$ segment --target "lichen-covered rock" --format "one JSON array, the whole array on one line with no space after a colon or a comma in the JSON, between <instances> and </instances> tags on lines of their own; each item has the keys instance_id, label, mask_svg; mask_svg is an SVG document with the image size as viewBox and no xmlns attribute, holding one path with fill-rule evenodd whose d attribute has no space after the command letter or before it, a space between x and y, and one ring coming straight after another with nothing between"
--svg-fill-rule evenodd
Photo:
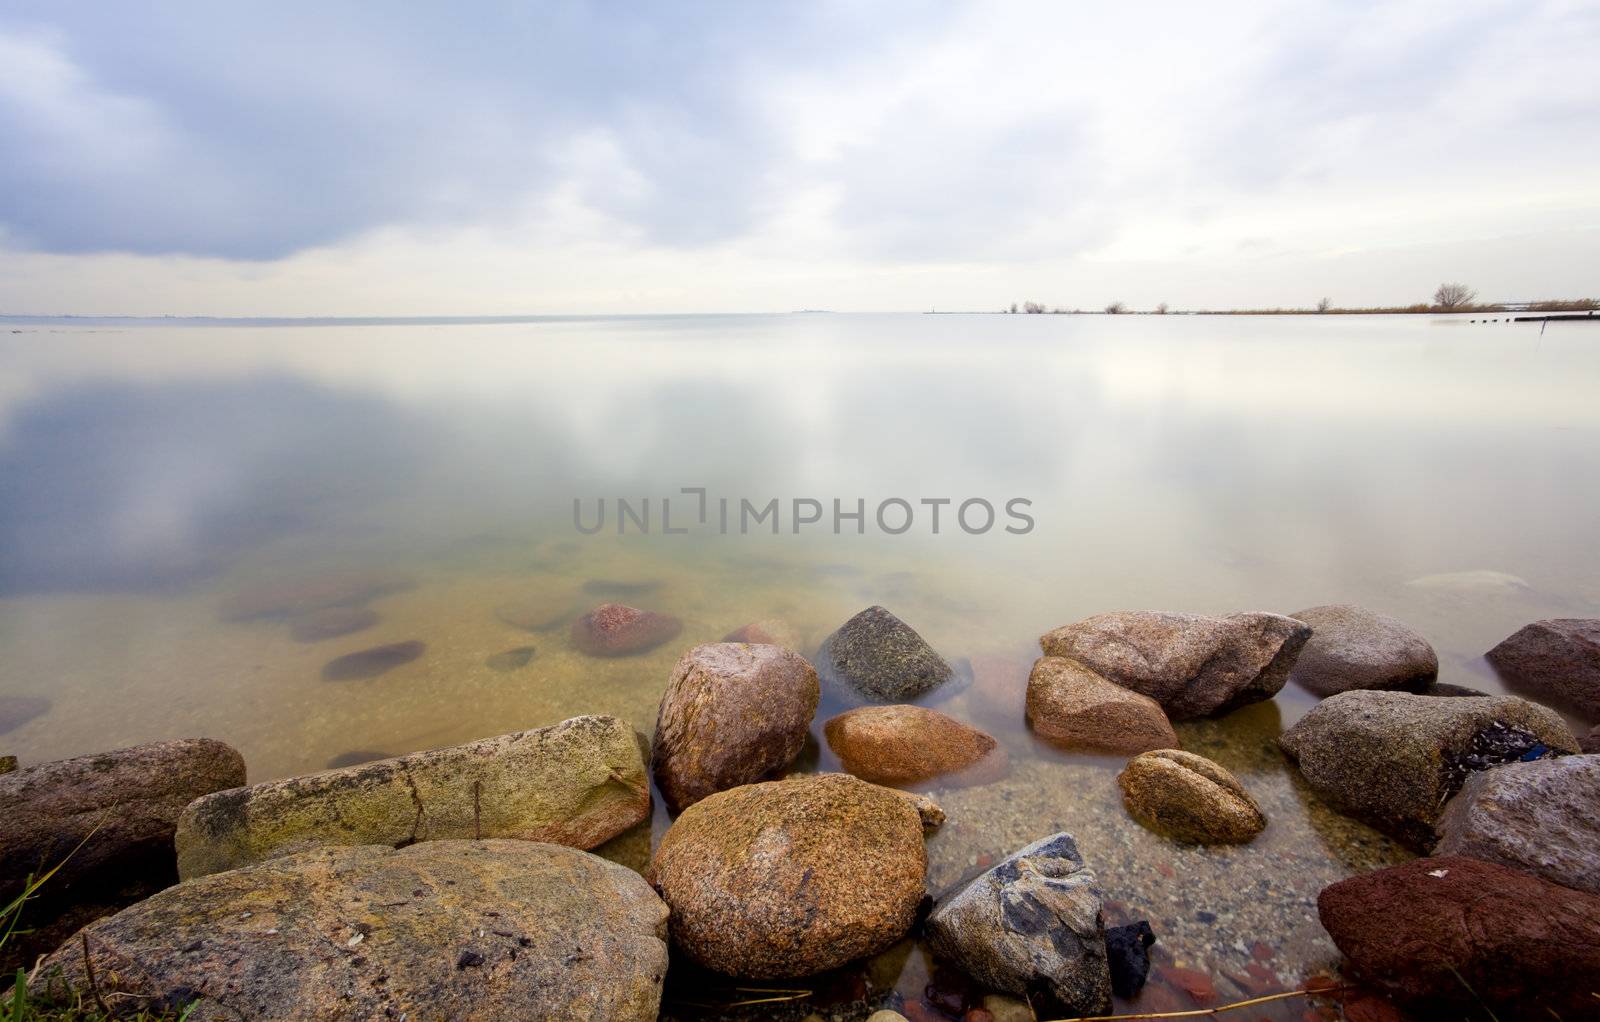
<instances>
[{"instance_id":1,"label":"lichen-covered rock","mask_svg":"<svg viewBox=\"0 0 1600 1022\"><path fill-rule=\"evenodd\" d=\"M397 850L379 846L323 848L185 882L88 928L85 941L70 940L45 962L29 991L36 997L85 993L84 947L90 949L99 994L127 1009L175 1010L193 1003L188 1017L323 1022L357 1019L575 1019L596 1022L654 1022L667 964L666 907L635 872L571 848L525 841L433 841Z\"/></svg>"},{"instance_id":2,"label":"lichen-covered rock","mask_svg":"<svg viewBox=\"0 0 1600 1022\"><path fill-rule=\"evenodd\" d=\"M1313 693L1324 697L1353 689L1420 691L1435 680L1439 664L1433 647L1421 635L1397 619L1355 605L1342 604L1313 607L1289 615L1311 626L1314 631L1295 661L1291 678Z\"/></svg>"},{"instance_id":3,"label":"lichen-covered rock","mask_svg":"<svg viewBox=\"0 0 1600 1022\"><path fill-rule=\"evenodd\" d=\"M1592 1018L1600 998L1600 897L1560 886L1497 864L1457 857L1423 858L1340 881L1323 890L1317 901L1322 924L1365 982L1374 983L1426 1011L1429 1018L1474 1018L1487 1006L1502 1021Z\"/></svg>"},{"instance_id":4,"label":"lichen-covered rock","mask_svg":"<svg viewBox=\"0 0 1600 1022\"><path fill-rule=\"evenodd\" d=\"M1179 750L1167 749L1147 752L1132 759L1117 778L1128 813L1151 829L1177 839L1201 844L1248 843L1265 828L1267 820L1259 805L1232 773L1207 758Z\"/></svg>"},{"instance_id":5,"label":"lichen-covered rock","mask_svg":"<svg viewBox=\"0 0 1600 1022\"><path fill-rule=\"evenodd\" d=\"M1576 742L1557 713L1538 705L1510 696L1439 698L1405 693L1355 690L1323 699L1279 739L1280 746L1319 795L1342 812L1361 819L1423 851L1433 846L1434 826L1445 804L1472 772L1507 762L1579 751Z\"/></svg>"},{"instance_id":6,"label":"lichen-covered rock","mask_svg":"<svg viewBox=\"0 0 1600 1022\"><path fill-rule=\"evenodd\" d=\"M914 785L937 778L957 775L966 783L986 783L1005 775L1009 764L1005 753L991 736L942 713L918 705L865 705L831 718L824 726L825 738L847 772L875 784L895 786Z\"/></svg>"},{"instance_id":7,"label":"lichen-covered rock","mask_svg":"<svg viewBox=\"0 0 1600 1022\"><path fill-rule=\"evenodd\" d=\"M882 606L872 606L854 616L823 642L814 660L823 684L832 696L845 704L910 702L937 689L952 678L952 668L915 631Z\"/></svg>"},{"instance_id":8,"label":"lichen-covered rock","mask_svg":"<svg viewBox=\"0 0 1600 1022\"><path fill-rule=\"evenodd\" d=\"M1101 895L1094 872L1085 867L1073 838L1062 832L1023 848L938 904L926 922L926 933L935 954L953 962L984 987L1003 992L1043 997L1065 1014L1095 1014L1110 1006L1111 987Z\"/></svg>"},{"instance_id":9,"label":"lichen-covered rock","mask_svg":"<svg viewBox=\"0 0 1600 1022\"><path fill-rule=\"evenodd\" d=\"M677 617L615 603L607 603L576 620L571 627L571 641L576 648L590 655L607 657L633 655L654 649L681 633L682 623Z\"/></svg>"},{"instance_id":10,"label":"lichen-covered rock","mask_svg":"<svg viewBox=\"0 0 1600 1022\"><path fill-rule=\"evenodd\" d=\"M208 739L186 739L142 745L116 751L39 764L0 775L0 906L21 893L28 874L61 867L27 904L26 926L33 932L17 934L4 948L5 975L23 959L50 949L42 943L64 937L53 925L59 918L74 928L177 881L173 836L180 814L194 799L245 783L245 764L239 753L224 743Z\"/></svg>"},{"instance_id":11,"label":"lichen-covered rock","mask_svg":"<svg viewBox=\"0 0 1600 1022\"><path fill-rule=\"evenodd\" d=\"M639 737L629 725L613 717L594 715L574 718L557 725L351 767L219 792L196 800L181 814L176 835L179 873L188 879L323 845L405 844L451 838L515 838L591 849L649 817L650 797Z\"/></svg>"},{"instance_id":12,"label":"lichen-covered rock","mask_svg":"<svg viewBox=\"0 0 1600 1022\"><path fill-rule=\"evenodd\" d=\"M1034 664L1026 688L1026 718L1034 733L1062 749L1127 754L1179 746L1179 740L1160 705L1155 700L1107 680L1078 662L1060 657L1042 657Z\"/></svg>"},{"instance_id":13,"label":"lichen-covered rock","mask_svg":"<svg viewBox=\"0 0 1600 1022\"><path fill-rule=\"evenodd\" d=\"M1447 805L1435 828L1441 837L1433 853L1500 863L1564 886L1600 894L1600 755L1580 755L1515 763L1473 774Z\"/></svg>"},{"instance_id":14,"label":"lichen-covered rock","mask_svg":"<svg viewBox=\"0 0 1600 1022\"><path fill-rule=\"evenodd\" d=\"M824 774L743 786L709 796L686 809L663 836L647 875L670 907L673 944L691 959L714 971L761 980L811 975L884 950L909 931L924 893L927 860L922 820L912 802L897 793L844 774Z\"/></svg>"},{"instance_id":15,"label":"lichen-covered rock","mask_svg":"<svg viewBox=\"0 0 1600 1022\"><path fill-rule=\"evenodd\" d=\"M675 666L660 705L653 742L652 770L667 805L676 812L713 793L759 780L791 763L803 746L821 694L815 669L799 654L776 645L719 643L696 646L682 656Z\"/></svg>"},{"instance_id":16,"label":"lichen-covered rock","mask_svg":"<svg viewBox=\"0 0 1600 1022\"><path fill-rule=\"evenodd\" d=\"M1149 611L1103 613L1054 630L1039 639L1044 656L1072 658L1112 682L1155 699L1173 721L1225 713L1237 707L1272 698L1283 686L1299 652L1312 633L1309 625L1278 614L1244 613L1224 617Z\"/></svg>"},{"instance_id":17,"label":"lichen-covered rock","mask_svg":"<svg viewBox=\"0 0 1600 1022\"><path fill-rule=\"evenodd\" d=\"M1591 723L1600 721L1600 619L1543 619L1525 626L1490 650L1485 656L1510 687L1548 704L1572 711Z\"/></svg>"},{"instance_id":18,"label":"lichen-covered rock","mask_svg":"<svg viewBox=\"0 0 1600 1022\"><path fill-rule=\"evenodd\" d=\"M775 645L798 652L802 649L802 639L799 631L787 621L775 618L766 618L749 623L731 632L723 638L723 642Z\"/></svg>"}]
</instances>

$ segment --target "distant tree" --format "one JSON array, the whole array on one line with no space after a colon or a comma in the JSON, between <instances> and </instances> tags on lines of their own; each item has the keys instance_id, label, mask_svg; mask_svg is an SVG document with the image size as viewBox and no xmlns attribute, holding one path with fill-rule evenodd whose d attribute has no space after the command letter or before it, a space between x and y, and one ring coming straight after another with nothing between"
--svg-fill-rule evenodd
<instances>
[{"instance_id":1,"label":"distant tree","mask_svg":"<svg viewBox=\"0 0 1600 1022\"><path fill-rule=\"evenodd\" d=\"M1121 314L1125 312L1125 306L1123 302L1119 301L1114 301L1106 306L1104 310L1105 314L1112 315Z\"/></svg>"},{"instance_id":2,"label":"distant tree","mask_svg":"<svg viewBox=\"0 0 1600 1022\"><path fill-rule=\"evenodd\" d=\"M1433 298L1434 307L1444 310L1452 310L1465 307L1471 304L1477 295L1475 290L1463 284L1457 283L1444 283L1439 286Z\"/></svg>"},{"instance_id":3,"label":"distant tree","mask_svg":"<svg viewBox=\"0 0 1600 1022\"><path fill-rule=\"evenodd\" d=\"M1024 303L1023 309L1026 314L1042 314L1047 311L1045 306L1041 303L1029 301Z\"/></svg>"},{"instance_id":4,"label":"distant tree","mask_svg":"<svg viewBox=\"0 0 1600 1022\"><path fill-rule=\"evenodd\" d=\"M1017 303L1014 302L1010 304L1009 310L1010 314L1016 314L1018 310Z\"/></svg>"},{"instance_id":5,"label":"distant tree","mask_svg":"<svg viewBox=\"0 0 1600 1022\"><path fill-rule=\"evenodd\" d=\"M1155 308L1155 314L1164 315L1168 313L1168 303L1162 302Z\"/></svg>"},{"instance_id":6,"label":"distant tree","mask_svg":"<svg viewBox=\"0 0 1600 1022\"><path fill-rule=\"evenodd\" d=\"M1317 302L1316 309L1317 313L1324 313L1328 311L1331 306L1331 300L1327 297L1323 297Z\"/></svg>"}]
</instances>

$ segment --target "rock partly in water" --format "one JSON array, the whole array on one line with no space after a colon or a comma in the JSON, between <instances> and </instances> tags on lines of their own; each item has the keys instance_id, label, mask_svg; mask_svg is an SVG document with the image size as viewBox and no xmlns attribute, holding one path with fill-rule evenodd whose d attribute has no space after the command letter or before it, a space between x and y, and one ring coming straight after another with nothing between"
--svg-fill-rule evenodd
<instances>
[{"instance_id":1,"label":"rock partly in water","mask_svg":"<svg viewBox=\"0 0 1600 1022\"><path fill-rule=\"evenodd\" d=\"M219 613L224 620L241 621L265 618L290 618L330 607L354 606L411 587L415 581L408 575L383 569L336 569L296 577L263 581L236 590L221 601Z\"/></svg>"},{"instance_id":2,"label":"rock partly in water","mask_svg":"<svg viewBox=\"0 0 1600 1022\"><path fill-rule=\"evenodd\" d=\"M388 752L373 750L351 750L332 757L326 764L326 769L334 769L359 765L380 760L394 758L394 754Z\"/></svg>"},{"instance_id":3,"label":"rock partly in water","mask_svg":"<svg viewBox=\"0 0 1600 1022\"><path fill-rule=\"evenodd\" d=\"M872 606L854 616L824 641L815 659L822 683L832 697L846 704L910 702L937 689L952 678L952 668L912 628L881 606Z\"/></svg>"},{"instance_id":4,"label":"rock partly in water","mask_svg":"<svg viewBox=\"0 0 1600 1022\"><path fill-rule=\"evenodd\" d=\"M511 673L524 667L533 659L538 649L533 646L519 646L490 655L485 661L486 666L499 673Z\"/></svg>"},{"instance_id":5,"label":"rock partly in water","mask_svg":"<svg viewBox=\"0 0 1600 1022\"><path fill-rule=\"evenodd\" d=\"M1094 872L1086 868L1073 839L1063 832L1026 846L939 903L927 920L926 933L935 954L953 962L979 983L996 991L1029 996L1071 1014L1097 1013L1110 1006L1111 987L1101 895Z\"/></svg>"},{"instance_id":6,"label":"rock partly in water","mask_svg":"<svg viewBox=\"0 0 1600 1022\"><path fill-rule=\"evenodd\" d=\"M550 630L568 622L577 608L577 595L569 591L540 591L527 594L501 604L495 608L495 615L501 622L526 631L539 632Z\"/></svg>"},{"instance_id":7,"label":"rock partly in water","mask_svg":"<svg viewBox=\"0 0 1600 1022\"><path fill-rule=\"evenodd\" d=\"M1291 678L1316 695L1327 696L1354 689L1420 691L1436 679L1439 664L1433 647L1420 634L1395 618L1354 605L1344 604L1313 607L1289 615L1310 625L1314 631L1295 661Z\"/></svg>"},{"instance_id":8,"label":"rock partly in water","mask_svg":"<svg viewBox=\"0 0 1600 1022\"><path fill-rule=\"evenodd\" d=\"M431 841L399 850L378 846L324 848L190 881L99 922L49 956L29 993L88 999L84 953L88 948L99 994L128 1010L175 1011L192 1004L186 1017L318 1022L353 1019L582 1019L597 1022L654 1022L667 966L666 907L635 872L572 848L524 841Z\"/></svg>"},{"instance_id":9,"label":"rock partly in water","mask_svg":"<svg viewBox=\"0 0 1600 1022\"><path fill-rule=\"evenodd\" d=\"M1500 865L1459 857L1421 859L1343 880L1323 890L1317 901L1322 924L1362 978L1430 1012L1427 1017L1457 1017L1489 1007L1504 1021L1592 1018L1600 997L1600 897L1562 887Z\"/></svg>"},{"instance_id":10,"label":"rock partly in water","mask_svg":"<svg viewBox=\"0 0 1600 1022\"><path fill-rule=\"evenodd\" d=\"M825 738L847 772L873 783L894 786L916 785L940 777L976 784L989 782L1004 776L1008 769L1007 755L990 735L935 710L905 704L862 706L831 718L824 726Z\"/></svg>"},{"instance_id":11,"label":"rock partly in water","mask_svg":"<svg viewBox=\"0 0 1600 1022\"><path fill-rule=\"evenodd\" d=\"M1419 690L1416 694L1433 697L1487 697L1489 693L1463 685L1435 681L1426 687Z\"/></svg>"},{"instance_id":12,"label":"rock partly in water","mask_svg":"<svg viewBox=\"0 0 1600 1022\"><path fill-rule=\"evenodd\" d=\"M769 644L720 643L695 646L676 663L660 705L653 742L652 770L667 805L676 813L712 793L756 781L789 765L801 751L820 698L817 673L803 657L789 649Z\"/></svg>"},{"instance_id":13,"label":"rock partly in water","mask_svg":"<svg viewBox=\"0 0 1600 1022\"><path fill-rule=\"evenodd\" d=\"M757 979L809 976L884 950L909 931L925 893L926 854L922 820L911 802L897 793L844 774L825 774L743 786L709 796L683 812L663 837L647 875L670 907L673 943L688 958L719 973Z\"/></svg>"},{"instance_id":14,"label":"rock partly in water","mask_svg":"<svg viewBox=\"0 0 1600 1022\"><path fill-rule=\"evenodd\" d=\"M376 611L366 607L331 607L309 612L290 619L290 634L295 641L310 643L322 641L361 631L376 625L380 619Z\"/></svg>"},{"instance_id":15,"label":"rock partly in water","mask_svg":"<svg viewBox=\"0 0 1600 1022\"><path fill-rule=\"evenodd\" d=\"M362 765L224 791L194 801L181 815L176 834L179 873L188 879L323 845L385 844L394 847L447 838L513 838L592 848L648 818L651 802L639 738L629 725L611 716L578 716L557 725Z\"/></svg>"},{"instance_id":16,"label":"rock partly in water","mask_svg":"<svg viewBox=\"0 0 1600 1022\"><path fill-rule=\"evenodd\" d=\"M1106 941L1112 988L1116 996L1130 999L1138 996L1144 986L1150 967L1149 949L1157 940L1148 921L1142 920L1136 923L1106 929Z\"/></svg>"},{"instance_id":17,"label":"rock partly in water","mask_svg":"<svg viewBox=\"0 0 1600 1022\"><path fill-rule=\"evenodd\" d=\"M1048 632L1039 640L1045 656L1072 658L1113 682L1155 699L1173 721L1220 714L1250 703L1272 698L1283 686L1299 652L1312 633L1310 627L1290 617L1265 613L1244 613L1221 617L1163 612L1135 611L1102 614Z\"/></svg>"},{"instance_id":18,"label":"rock partly in water","mask_svg":"<svg viewBox=\"0 0 1600 1022\"><path fill-rule=\"evenodd\" d=\"M35 932L19 934L4 947L3 963L7 976L21 959L47 950L73 929L177 881L173 836L180 814L194 799L245 783L245 764L239 753L220 741L186 738L30 766L0 776L0 906L18 896L29 874L61 867L27 904L26 926Z\"/></svg>"},{"instance_id":19,"label":"rock partly in water","mask_svg":"<svg viewBox=\"0 0 1600 1022\"><path fill-rule=\"evenodd\" d=\"M14 730L49 711L52 705L51 700L43 696L8 694L0 694L0 735Z\"/></svg>"},{"instance_id":20,"label":"rock partly in water","mask_svg":"<svg viewBox=\"0 0 1600 1022\"><path fill-rule=\"evenodd\" d=\"M723 642L745 643L780 646L797 652L801 651L803 641L799 631L788 622L781 619L769 618L751 622L731 632L723 638Z\"/></svg>"},{"instance_id":21,"label":"rock partly in water","mask_svg":"<svg viewBox=\"0 0 1600 1022\"><path fill-rule=\"evenodd\" d=\"M1207 758L1179 750L1165 749L1142 754L1132 759L1117 777L1124 804L1131 816L1152 829L1179 840L1203 844L1248 843L1266 827L1267 819L1258 804L1232 773Z\"/></svg>"},{"instance_id":22,"label":"rock partly in water","mask_svg":"<svg viewBox=\"0 0 1600 1022\"><path fill-rule=\"evenodd\" d=\"M321 677L325 681L361 680L377 677L390 670L420 658L427 648L424 642L417 640L411 640L372 647L338 657L324 666Z\"/></svg>"},{"instance_id":23,"label":"rock partly in water","mask_svg":"<svg viewBox=\"0 0 1600 1022\"><path fill-rule=\"evenodd\" d=\"M1600 619L1544 619L1525 626L1490 650L1486 656L1509 687L1538 700L1575 713L1591 723L1600 721Z\"/></svg>"},{"instance_id":24,"label":"rock partly in water","mask_svg":"<svg viewBox=\"0 0 1600 1022\"><path fill-rule=\"evenodd\" d=\"M1433 854L1465 857L1499 863L1562 885L1600 895L1600 756L1580 755L1510 764L1473 774L1447 805L1435 828L1441 837Z\"/></svg>"},{"instance_id":25,"label":"rock partly in water","mask_svg":"<svg viewBox=\"0 0 1600 1022\"><path fill-rule=\"evenodd\" d=\"M0 774L5 774L15 772L19 767L18 758L13 755L0 755Z\"/></svg>"},{"instance_id":26,"label":"rock partly in water","mask_svg":"<svg viewBox=\"0 0 1600 1022\"><path fill-rule=\"evenodd\" d=\"M663 581L656 579L620 579L594 578L586 581L583 586L584 592L594 595L611 598L630 598L648 595L660 589Z\"/></svg>"},{"instance_id":27,"label":"rock partly in water","mask_svg":"<svg viewBox=\"0 0 1600 1022\"><path fill-rule=\"evenodd\" d=\"M1107 680L1078 662L1060 657L1042 657L1034 664L1026 688L1026 718L1034 733L1062 749L1127 754L1179 746L1179 740L1160 705L1151 698Z\"/></svg>"},{"instance_id":28,"label":"rock partly in water","mask_svg":"<svg viewBox=\"0 0 1600 1022\"><path fill-rule=\"evenodd\" d=\"M599 607L575 621L571 630L571 639L574 646L587 655L608 657L637 654L653 649L674 638L681 632L682 624L676 617L611 602Z\"/></svg>"},{"instance_id":29,"label":"rock partly in water","mask_svg":"<svg viewBox=\"0 0 1600 1022\"><path fill-rule=\"evenodd\" d=\"M1323 699L1279 739L1280 746L1320 796L1344 813L1361 819L1422 851L1432 847L1435 836L1433 826L1448 799L1455 794L1470 773L1503 763L1579 751L1560 716L1547 708L1514 697L1438 698L1405 693L1355 690Z\"/></svg>"}]
</instances>

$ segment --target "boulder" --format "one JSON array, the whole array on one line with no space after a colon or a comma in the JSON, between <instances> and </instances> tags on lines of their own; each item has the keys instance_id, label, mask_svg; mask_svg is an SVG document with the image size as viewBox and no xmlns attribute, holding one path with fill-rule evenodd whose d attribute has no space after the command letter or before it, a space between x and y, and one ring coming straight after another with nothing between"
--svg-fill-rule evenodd
<instances>
[{"instance_id":1,"label":"boulder","mask_svg":"<svg viewBox=\"0 0 1600 1022\"><path fill-rule=\"evenodd\" d=\"M66 942L40 968L30 992L63 999L86 994L84 948L88 947L99 994L127 1010L175 1011L192 1004L188 1017L321 1022L361 1019L581 1019L596 1022L654 1022L667 966L666 907L635 872L569 847L523 841L433 841L400 849L377 846L323 848L185 882L86 929L85 939Z\"/></svg>"},{"instance_id":2,"label":"boulder","mask_svg":"<svg viewBox=\"0 0 1600 1022\"><path fill-rule=\"evenodd\" d=\"M653 774L668 806L676 813L712 793L756 781L789 765L802 750L821 695L816 672L801 655L776 645L718 643L696 646L681 657L674 668L658 712L652 757Z\"/></svg>"},{"instance_id":3,"label":"boulder","mask_svg":"<svg viewBox=\"0 0 1600 1022\"><path fill-rule=\"evenodd\" d=\"M1543 619L1525 626L1490 650L1485 656L1510 688L1553 706L1571 711L1591 723L1600 721L1600 619Z\"/></svg>"},{"instance_id":4,"label":"boulder","mask_svg":"<svg viewBox=\"0 0 1600 1022\"><path fill-rule=\"evenodd\" d=\"M52 702L48 698L40 696L0 693L0 734L4 734L16 729L51 710Z\"/></svg>"},{"instance_id":5,"label":"boulder","mask_svg":"<svg viewBox=\"0 0 1600 1022\"><path fill-rule=\"evenodd\" d=\"M1566 888L1501 865L1456 857L1421 859L1343 880L1323 890L1317 901L1322 924L1362 978L1426 1010L1428 1018L1476 1016L1486 1005L1503 1021L1593 1018L1600 990L1600 897Z\"/></svg>"},{"instance_id":6,"label":"boulder","mask_svg":"<svg viewBox=\"0 0 1600 1022\"><path fill-rule=\"evenodd\" d=\"M1078 662L1060 657L1042 657L1034 665L1026 689L1026 719L1035 734L1060 748L1127 755L1161 748L1178 748L1179 740L1160 705L1155 700L1107 680Z\"/></svg>"},{"instance_id":7,"label":"boulder","mask_svg":"<svg viewBox=\"0 0 1600 1022\"><path fill-rule=\"evenodd\" d=\"M377 677L395 668L419 659L426 650L426 644L419 640L409 640L367 648L335 658L324 666L321 676L323 681L342 681L368 679Z\"/></svg>"},{"instance_id":8,"label":"boulder","mask_svg":"<svg viewBox=\"0 0 1600 1022\"><path fill-rule=\"evenodd\" d=\"M537 653L537 646L525 645L504 650L487 657L484 662L488 668L499 673L511 673L519 670L527 665Z\"/></svg>"},{"instance_id":9,"label":"boulder","mask_svg":"<svg viewBox=\"0 0 1600 1022\"><path fill-rule=\"evenodd\" d=\"M639 738L630 726L614 717L594 715L574 718L560 724L326 772L236 788L197 799L183 811L175 834L179 874L188 879L323 845L403 845L448 838L513 838L592 848L649 818L650 796Z\"/></svg>"},{"instance_id":10,"label":"boulder","mask_svg":"<svg viewBox=\"0 0 1600 1022\"><path fill-rule=\"evenodd\" d=\"M1544 707L1510 696L1439 698L1405 693L1354 690L1323 699L1278 740L1281 747L1314 790L1334 807L1369 823L1422 851L1433 846L1434 826L1443 807L1471 772L1518 760L1579 751L1576 743L1559 715Z\"/></svg>"},{"instance_id":11,"label":"boulder","mask_svg":"<svg viewBox=\"0 0 1600 1022\"><path fill-rule=\"evenodd\" d=\"M1128 813L1149 828L1177 839L1201 844L1248 843L1266 827L1267 819L1256 801L1230 772L1209 759L1173 748L1142 753L1131 760L1117 778Z\"/></svg>"},{"instance_id":12,"label":"boulder","mask_svg":"<svg viewBox=\"0 0 1600 1022\"><path fill-rule=\"evenodd\" d=\"M903 705L861 706L830 719L824 726L825 738L847 772L873 783L894 786L914 785L948 775L959 775L967 783L986 783L1005 775L1009 766L1006 754L991 736L942 713L921 706Z\"/></svg>"},{"instance_id":13,"label":"boulder","mask_svg":"<svg viewBox=\"0 0 1600 1022\"><path fill-rule=\"evenodd\" d=\"M1465 857L1497 863L1542 877L1550 882L1600 895L1600 755L1580 755L1515 763L1473 774L1447 805L1435 828L1440 836L1434 855Z\"/></svg>"},{"instance_id":14,"label":"boulder","mask_svg":"<svg viewBox=\"0 0 1600 1022\"><path fill-rule=\"evenodd\" d=\"M365 606L343 606L325 608L300 615L290 620L290 635L296 641L308 643L323 641L364 630L377 624L380 618L377 612Z\"/></svg>"},{"instance_id":15,"label":"boulder","mask_svg":"<svg viewBox=\"0 0 1600 1022\"><path fill-rule=\"evenodd\" d=\"M846 704L910 702L937 689L952 678L952 668L916 632L882 606L872 606L854 616L823 642L815 658L822 683L832 697Z\"/></svg>"},{"instance_id":16,"label":"boulder","mask_svg":"<svg viewBox=\"0 0 1600 1022\"><path fill-rule=\"evenodd\" d=\"M670 907L672 938L677 949L700 965L725 974L756 979L786 978L815 974L886 949L909 931L925 892L926 854L921 817L911 801L892 791L843 774L823 774L743 786L709 796L686 809L663 836L647 875Z\"/></svg>"},{"instance_id":17,"label":"boulder","mask_svg":"<svg viewBox=\"0 0 1600 1022\"><path fill-rule=\"evenodd\" d=\"M1420 691L1435 680L1438 670L1437 656L1431 645L1418 633L1397 619L1352 604L1317 606L1289 615L1309 625L1314 631L1296 659L1291 676L1299 685L1322 697L1353 689Z\"/></svg>"},{"instance_id":18,"label":"boulder","mask_svg":"<svg viewBox=\"0 0 1600 1022\"><path fill-rule=\"evenodd\" d=\"M780 646L798 652L802 649L802 640L799 632L788 622L781 619L769 618L751 622L731 632L723 638L722 642L745 643Z\"/></svg>"},{"instance_id":19,"label":"boulder","mask_svg":"<svg viewBox=\"0 0 1600 1022\"><path fill-rule=\"evenodd\" d=\"M571 639L575 647L588 655L606 657L633 655L653 649L677 636L683 627L680 620L672 616L615 603L607 603L576 620L571 627Z\"/></svg>"},{"instance_id":20,"label":"boulder","mask_svg":"<svg viewBox=\"0 0 1600 1022\"><path fill-rule=\"evenodd\" d=\"M1030 996L1068 1014L1095 1014L1111 1006L1111 987L1101 895L1094 872L1086 868L1072 837L1062 832L1034 843L1008 857L938 904L928 918L925 932L935 954L952 962L984 987L1001 992Z\"/></svg>"},{"instance_id":21,"label":"boulder","mask_svg":"<svg viewBox=\"0 0 1600 1022\"><path fill-rule=\"evenodd\" d=\"M1145 985L1151 963L1148 950L1157 940L1147 919L1136 923L1110 928L1106 932L1106 941L1113 993L1120 998L1136 998Z\"/></svg>"},{"instance_id":22,"label":"boulder","mask_svg":"<svg viewBox=\"0 0 1600 1022\"><path fill-rule=\"evenodd\" d=\"M8 975L18 962L47 950L78 926L176 882L178 876L173 845L174 829L184 808L197 798L245 783L245 764L239 753L222 742L206 739L186 739L148 744L105 753L39 764L0 775L0 906L8 903L24 889L28 876L61 867L28 903L24 925L33 930L6 944L1 962Z\"/></svg>"},{"instance_id":23,"label":"boulder","mask_svg":"<svg viewBox=\"0 0 1600 1022\"><path fill-rule=\"evenodd\" d=\"M1102 614L1056 629L1041 637L1040 644L1046 657L1070 657L1111 681L1157 700L1172 721L1222 714L1243 705L1271 698L1282 688L1300 650L1312 633L1310 627L1292 618L1268 613L1244 613L1220 617L1166 612L1134 611Z\"/></svg>"}]
</instances>

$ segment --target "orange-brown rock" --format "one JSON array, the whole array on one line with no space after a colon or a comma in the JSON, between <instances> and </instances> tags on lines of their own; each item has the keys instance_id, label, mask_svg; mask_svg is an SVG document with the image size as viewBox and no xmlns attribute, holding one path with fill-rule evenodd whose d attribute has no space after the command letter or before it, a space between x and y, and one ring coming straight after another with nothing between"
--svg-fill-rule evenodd
<instances>
[{"instance_id":1,"label":"orange-brown rock","mask_svg":"<svg viewBox=\"0 0 1600 1022\"><path fill-rule=\"evenodd\" d=\"M680 633L683 624L676 617L615 603L607 603L576 620L571 629L572 644L581 651L594 656L622 656L645 652L670 640Z\"/></svg>"},{"instance_id":2,"label":"orange-brown rock","mask_svg":"<svg viewBox=\"0 0 1600 1022\"><path fill-rule=\"evenodd\" d=\"M751 622L729 633L722 641L758 644L778 645L797 652L801 651L802 641L800 634L789 622L774 617Z\"/></svg>"},{"instance_id":3,"label":"orange-brown rock","mask_svg":"<svg viewBox=\"0 0 1600 1022\"><path fill-rule=\"evenodd\" d=\"M1026 695L1026 717L1035 734L1064 749L1123 754L1132 754L1158 749L1179 748L1179 740L1160 705L1151 698L1111 682L1078 662L1062 657L1043 657L1036 661L1028 680Z\"/></svg>"},{"instance_id":4,"label":"orange-brown rock","mask_svg":"<svg viewBox=\"0 0 1600 1022\"><path fill-rule=\"evenodd\" d=\"M824 726L826 740L846 771L872 783L899 786L916 784L946 775L961 774L968 782L979 783L1003 776L1008 766L1006 754L991 736L938 711L912 705L863 706L831 718Z\"/></svg>"}]
</instances>

